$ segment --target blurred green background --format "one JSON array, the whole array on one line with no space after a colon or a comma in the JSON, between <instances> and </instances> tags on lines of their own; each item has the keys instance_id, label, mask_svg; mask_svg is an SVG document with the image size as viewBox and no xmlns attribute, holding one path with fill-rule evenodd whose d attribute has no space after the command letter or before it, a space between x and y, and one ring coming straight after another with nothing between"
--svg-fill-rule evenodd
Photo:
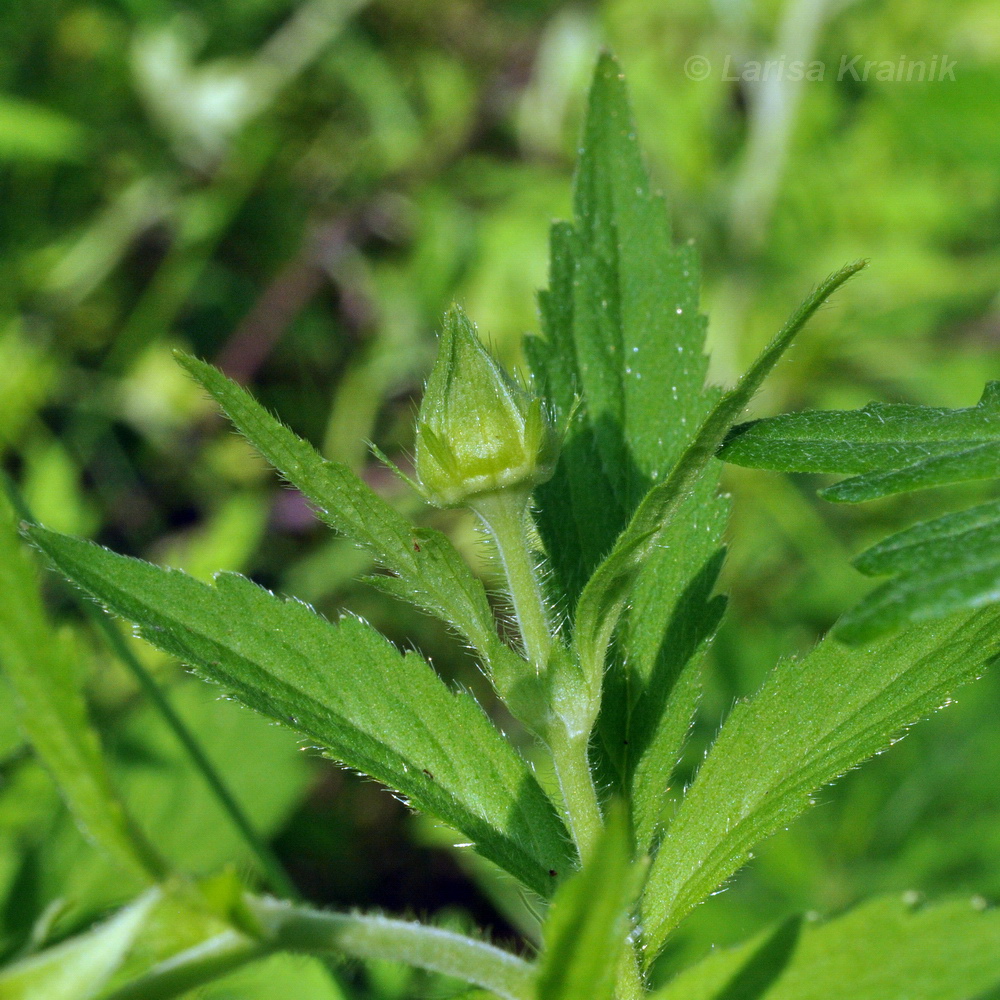
<instances>
[{"instance_id":1,"label":"blurred green background","mask_svg":"<svg viewBox=\"0 0 1000 1000\"><path fill-rule=\"evenodd\" d=\"M872 399L967 407L1000 371L1000 9L993 0L607 0L603 3L313 0L22 0L0 6L0 453L41 521L203 576L233 568L331 614L346 607L429 655L441 671L493 701L466 655L436 624L352 581L367 569L366 557L328 535L227 426L170 359L177 346L221 365L329 456L352 464L410 514L445 528L488 575L473 527L460 516L425 510L367 454L369 440L405 463L414 411L443 309L458 299L508 365L519 364L521 335L537 329L534 292L546 282L547 226L570 212L570 180L588 75L601 44L622 58L651 172L669 196L677 240L696 240L704 257L714 380L732 380L816 280L855 256L874 264L818 317L756 403L757 411L858 406ZM1000 676L994 673L885 756L821 794L817 810L764 848L749 870L694 916L663 963L674 966L797 909L831 913L874 891L1000 895ZM377 907L492 927L498 940L533 939L537 920L512 888L377 786L340 771L138 643L137 648L310 899L328 905ZM815 480L728 470L736 507L725 587L733 597L688 766L692 767L734 699L753 690L776 657L805 649L866 586L847 558L887 531L989 492L968 487L843 510L814 499ZM187 872L232 865L253 880L252 861L171 737L54 578L46 583L86 676L93 710L129 798L154 839ZM134 889L76 832L47 776L23 749L6 695L0 701L0 949L14 955L46 910L58 936L84 925ZM282 958L200 994L205 997L333 997L312 964ZM345 996L384 999L451 995L452 985L386 965L344 970ZM955 78L927 83L839 77L842 58L955 60ZM750 60L821 60L823 80L732 80Z\"/></svg>"}]
</instances>

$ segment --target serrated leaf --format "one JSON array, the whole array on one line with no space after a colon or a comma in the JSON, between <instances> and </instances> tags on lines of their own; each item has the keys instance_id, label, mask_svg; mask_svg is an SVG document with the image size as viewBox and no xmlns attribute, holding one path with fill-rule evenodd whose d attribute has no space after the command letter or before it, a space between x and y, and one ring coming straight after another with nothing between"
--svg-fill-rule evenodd
<instances>
[{"instance_id":1,"label":"serrated leaf","mask_svg":"<svg viewBox=\"0 0 1000 1000\"><path fill-rule=\"evenodd\" d=\"M309 444L278 421L248 393L210 365L178 352L178 362L209 392L237 428L285 478L309 499L321 519L336 531L369 550L381 566L395 575L381 585L385 591L411 602L446 622L477 650L485 666L503 687L520 673L521 659L500 640L485 590L446 536L435 530L414 527L345 465L325 459Z\"/></svg>"},{"instance_id":2,"label":"serrated leaf","mask_svg":"<svg viewBox=\"0 0 1000 1000\"><path fill-rule=\"evenodd\" d=\"M655 556L665 543L667 533L676 521L734 421L747 406L766 377L809 319L838 288L865 267L865 262L861 261L846 266L823 282L799 307L734 388L722 395L664 481L649 490L610 552L586 584L576 610L575 643L586 673L603 670L605 654L621 613L628 599L631 584L648 559Z\"/></svg>"},{"instance_id":3,"label":"serrated leaf","mask_svg":"<svg viewBox=\"0 0 1000 1000\"><path fill-rule=\"evenodd\" d=\"M695 907L743 866L759 842L781 829L810 805L813 792L890 744L904 728L948 702L960 685L978 676L1000 653L1000 610L989 608L930 625L914 626L891 639L860 649L849 649L828 638L804 659L780 662L755 696L732 711L671 823L654 860L641 906L649 961L655 957L674 928Z\"/></svg>"},{"instance_id":4,"label":"serrated leaf","mask_svg":"<svg viewBox=\"0 0 1000 1000\"><path fill-rule=\"evenodd\" d=\"M625 813L621 807L610 810L608 821L585 867L561 887L552 902L543 932L545 945L538 972L537 1000L612 1000L619 966L629 929L629 910L638 886L636 869L632 866Z\"/></svg>"},{"instance_id":5,"label":"serrated leaf","mask_svg":"<svg viewBox=\"0 0 1000 1000\"><path fill-rule=\"evenodd\" d=\"M690 724L701 681L692 658L717 625L720 606L699 583L718 552L729 508L717 494L711 456L731 424L795 334L831 292L863 265L845 268L805 302L736 390L720 398L717 390L705 391L704 318L698 312L698 263L691 247L673 247L664 199L653 193L639 152L622 73L612 56L599 59L590 98L575 188L575 222L553 227L550 289L540 297L544 338L528 338L526 350L534 375L560 421L568 422L567 438L555 477L537 491L539 527L569 611L587 687L599 691L607 666L606 651L627 602L630 606L607 677L601 711L598 769L603 779L640 804L641 822L636 834L647 844L655 837L665 790ZM607 540L619 537L606 559Z\"/></svg>"},{"instance_id":6,"label":"serrated leaf","mask_svg":"<svg viewBox=\"0 0 1000 1000\"><path fill-rule=\"evenodd\" d=\"M0 493L0 587L5 598L0 602L0 670L11 686L18 721L36 753L51 774L78 824L120 865L147 882L162 877L164 865L129 816L113 785L96 731L91 726L81 684L72 664L69 648L60 638L43 605L36 568L16 528L14 513L5 497Z\"/></svg>"},{"instance_id":7,"label":"serrated leaf","mask_svg":"<svg viewBox=\"0 0 1000 1000\"><path fill-rule=\"evenodd\" d=\"M897 896L873 900L829 922L814 924L791 921L736 948L718 951L680 975L654 995L654 1000L911 1000L962 1000L990 996L1000 985L1000 911L964 899L917 908Z\"/></svg>"},{"instance_id":8,"label":"serrated leaf","mask_svg":"<svg viewBox=\"0 0 1000 1000\"><path fill-rule=\"evenodd\" d=\"M829 501L854 503L941 485L1000 476L1000 382L989 382L977 406L953 410L907 404L872 403L858 411L813 411L783 415L737 426L720 451L720 457L735 464L782 471L853 474L850 478L820 492Z\"/></svg>"},{"instance_id":9,"label":"serrated leaf","mask_svg":"<svg viewBox=\"0 0 1000 1000\"><path fill-rule=\"evenodd\" d=\"M415 807L428 811L468 836L482 854L545 896L571 865L566 831L531 771L466 692L452 692L417 653L400 654L387 640L362 621L347 617L334 626L301 602L279 598L235 574L219 574L213 588L184 574L115 554L89 542L40 529L31 529L31 536L63 573L119 615L135 622L146 640L196 667L205 676L220 683L246 705L309 736L345 765L361 770L408 797Z\"/></svg>"},{"instance_id":10,"label":"serrated leaf","mask_svg":"<svg viewBox=\"0 0 1000 1000\"><path fill-rule=\"evenodd\" d=\"M894 575L893 579L874 590L838 622L835 635L847 642L863 642L892 630L907 622L938 618L964 608L973 608L1000 600L1000 501L994 501L916 525L889 537L858 556L853 564L868 576Z\"/></svg>"},{"instance_id":11,"label":"serrated leaf","mask_svg":"<svg viewBox=\"0 0 1000 1000\"><path fill-rule=\"evenodd\" d=\"M552 229L550 287L540 295L543 337L525 341L532 372L560 421L569 425L561 459L553 480L537 491L538 525L571 611L583 586L651 484L669 470L712 402L703 392L707 365L704 349L706 319L698 311L699 265L692 245L673 246L666 202L652 187L640 153L621 68L613 57L604 53L595 69L574 189L574 223L559 223Z\"/></svg>"}]
</instances>

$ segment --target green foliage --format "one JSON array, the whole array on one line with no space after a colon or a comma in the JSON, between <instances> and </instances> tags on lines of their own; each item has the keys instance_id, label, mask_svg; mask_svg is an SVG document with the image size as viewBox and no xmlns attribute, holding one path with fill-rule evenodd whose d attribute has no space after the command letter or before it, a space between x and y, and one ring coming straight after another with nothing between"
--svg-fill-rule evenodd
<instances>
[{"instance_id":1,"label":"green foliage","mask_svg":"<svg viewBox=\"0 0 1000 1000\"><path fill-rule=\"evenodd\" d=\"M840 632L858 640L902 624L899 635L856 649L828 637L802 659L781 658L754 695L733 708L690 782L682 757L702 691L702 673L726 603L716 595L728 503L718 495L719 453L733 461L856 475L827 493L853 500L996 474L996 385L969 411L871 406L857 413L807 414L731 429L798 332L864 264L847 265L812 292L729 392L707 389L697 263L691 246L674 247L665 206L643 167L620 67L608 54L598 60L584 127L571 222L552 229L550 287L541 297L542 332L525 346L539 400L522 395L458 311L450 313L428 405L440 417L438 390L463 399L461 420L425 421L417 436L417 471L457 472L458 458L488 459L487 492L437 489L438 502L466 504L491 533L514 620L499 624L484 587L446 533L416 525L369 484L376 481L340 428L326 429L326 458L218 370L185 354L179 359L246 437L316 509L320 518L382 568L374 586L429 613L472 647L506 709L531 731L500 732L469 692L448 685L423 654L404 653L358 614L329 620L298 600L281 598L234 572L218 573L213 584L35 525L26 532L56 568L154 647L184 662L244 705L304 736L342 764L367 774L465 837L538 905L542 954L533 962L454 929L369 914L346 914L254 895L235 877L195 884L177 875L108 924L6 966L18 1000L58 987L68 1000L162 1000L208 986L278 952L407 964L430 978L411 981L425 996L458 980L506 1000L641 1000L658 958L693 913L775 835L808 808L816 791L890 745L908 727L944 704L1000 656L1000 612L992 606L995 566L978 555L994 538L996 505L911 529L860 557L863 571L898 575L842 621ZM142 86L179 162L227 182L189 196L199 209L183 215L171 254L104 362L108 372L128 372L140 342L171 322L218 236L236 215L279 141L270 135L250 158L238 153L246 128L345 22L309 4L244 68L195 64L187 43L166 33L135 49ZM993 915L945 906L912 914L879 902L815 930L790 920L769 936L695 966L666 988L726 1000L830 993L847 981L874 1000L953 995L961 976L981 994L1000 984ZM29 733L82 821L105 808L127 844L143 846L117 801L67 661L54 658L41 686L29 665L30 644L50 631L33 581L14 570L9 590L29 593L27 618L11 628L14 676L52 732ZM388 340L371 349L376 364L352 364L334 416L363 405L351 432L374 429L377 405L365 391L389 392ZM753 175L734 191L733 231L755 255L768 213L768 179ZM332 61L364 67L348 87L356 94L393 92L393 73L358 37ZM396 164L420 147L404 114L373 119L381 150ZM220 80L237 84L238 100L190 122L176 110ZM69 254L48 285L70 299L96 279ZM255 340L242 335L226 349L228 370L252 375ZM167 210L142 186L115 218L158 217ZM564 430L563 449L548 483L552 449L543 425L548 415ZM321 257L324 274L357 257L328 246ZM515 483L493 474L492 458L514 454ZM752 120L748 163L770 147ZM40 922L28 948L50 939L51 916ZM872 957L878 941L893 949L892 964ZM102 438L78 431L74 439L93 449ZM519 457L542 465L526 481Z\"/></svg>"},{"instance_id":2,"label":"green foliage","mask_svg":"<svg viewBox=\"0 0 1000 1000\"><path fill-rule=\"evenodd\" d=\"M82 1000L99 995L122 964L140 932L144 921L156 902L157 894L153 891L119 912L104 924L61 945L6 967L0 973L0 995L6 1000L39 1000L44 997L54 1000Z\"/></svg>"},{"instance_id":3,"label":"green foliage","mask_svg":"<svg viewBox=\"0 0 1000 1000\"><path fill-rule=\"evenodd\" d=\"M647 945L654 954L683 917L746 862L758 842L784 828L811 804L814 791L883 749L907 727L949 702L959 687L980 675L1000 654L1000 611L988 609L935 626L911 627L897 637L860 650L851 650L828 638L801 661L787 660L778 665L753 698L734 708L677 811L652 864L643 904L643 921Z\"/></svg>"},{"instance_id":4,"label":"green foliage","mask_svg":"<svg viewBox=\"0 0 1000 1000\"><path fill-rule=\"evenodd\" d=\"M766 419L736 427L719 452L721 458L739 465L795 472L854 473L853 477L820 491L830 501L854 503L941 485L1000 476L1000 383L990 382L976 407L954 410L899 404L872 404L853 412L809 412ZM836 633L847 642L862 643L908 623L940 617L963 608L973 608L997 599L997 568L989 552L996 521L995 505L986 505L921 524L876 545L855 559L855 566L868 576L894 575L894 579L875 590L841 620Z\"/></svg>"},{"instance_id":5,"label":"green foliage","mask_svg":"<svg viewBox=\"0 0 1000 1000\"><path fill-rule=\"evenodd\" d=\"M837 634L847 641L861 641L907 622L937 618L963 608L970 608L995 601L1000 591L1000 503L991 502L925 522L893 535L860 554L854 561L855 567L868 576L893 576L892 580L874 590L838 622Z\"/></svg>"},{"instance_id":6,"label":"green foliage","mask_svg":"<svg viewBox=\"0 0 1000 1000\"><path fill-rule=\"evenodd\" d=\"M310 445L283 426L243 390L212 367L192 358L179 356L180 363L209 391L240 431L250 439L276 468L313 503L320 517L335 530L368 549L381 566L393 574L370 581L387 592L410 601L445 620L482 656L485 667L506 677L510 672L510 653L497 634L483 585L474 577L447 537L437 531L415 528L346 466L323 459Z\"/></svg>"},{"instance_id":7,"label":"green foliage","mask_svg":"<svg viewBox=\"0 0 1000 1000\"><path fill-rule=\"evenodd\" d=\"M618 807L611 810L608 823L590 859L580 872L562 886L554 898L545 930L545 948L538 973L537 1000L569 1000L586 995L594 1000L611 1000L630 928L628 912L638 888L639 874L631 863L624 808Z\"/></svg>"},{"instance_id":8,"label":"green foliage","mask_svg":"<svg viewBox=\"0 0 1000 1000\"><path fill-rule=\"evenodd\" d=\"M990 382L977 406L956 410L899 404L872 403L858 411L791 414L739 426L719 454L728 461L753 467L799 472L845 473L853 476L822 491L824 498L835 502L855 503L919 489L972 480L996 478L1000 473L1000 382Z\"/></svg>"},{"instance_id":9,"label":"green foliage","mask_svg":"<svg viewBox=\"0 0 1000 1000\"><path fill-rule=\"evenodd\" d=\"M528 768L467 694L451 692L417 653L402 654L366 624L350 617L332 625L302 603L278 598L236 574L219 574L213 588L186 575L114 554L88 542L35 528L29 534L63 572L118 614L136 622L146 640L192 664L252 708L307 735L340 762L377 778L473 839L478 850L544 896L550 893L569 863L564 834L558 817Z\"/></svg>"},{"instance_id":10,"label":"green foliage","mask_svg":"<svg viewBox=\"0 0 1000 1000\"><path fill-rule=\"evenodd\" d=\"M823 1000L832 996L847 996L861 1000L897 1000L918 995L922 1000L965 1000L970 997L992 997L1000 972L1000 912L984 909L981 900L956 900L924 907L895 897L873 900L836 919L818 925L791 920L736 949L720 951L677 977L670 985L655 994L656 1000L732 1000L749 996L757 1000Z\"/></svg>"}]
</instances>

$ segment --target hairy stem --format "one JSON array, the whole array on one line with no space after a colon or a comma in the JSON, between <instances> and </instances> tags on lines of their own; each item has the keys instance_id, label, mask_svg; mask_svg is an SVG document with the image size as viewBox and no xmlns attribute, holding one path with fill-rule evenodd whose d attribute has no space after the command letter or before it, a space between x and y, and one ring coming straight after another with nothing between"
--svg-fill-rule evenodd
<instances>
[{"instance_id":1,"label":"hairy stem","mask_svg":"<svg viewBox=\"0 0 1000 1000\"><path fill-rule=\"evenodd\" d=\"M363 959L385 959L454 977L491 992L504 1000L534 1000L535 967L514 955L486 943L445 930L416 923L375 916L324 912L270 898L246 897L251 916L259 923L261 937L254 939L230 930L163 962L148 973L115 991L105 1000L169 1000L241 966L281 951L324 957L333 953Z\"/></svg>"},{"instance_id":2,"label":"hairy stem","mask_svg":"<svg viewBox=\"0 0 1000 1000\"><path fill-rule=\"evenodd\" d=\"M589 859L603 826L603 821L588 757L589 733L570 734L560 727L550 735L548 743L565 807L566 820L583 864Z\"/></svg>"},{"instance_id":3,"label":"hairy stem","mask_svg":"<svg viewBox=\"0 0 1000 1000\"><path fill-rule=\"evenodd\" d=\"M615 994L616 1000L641 1000L648 995L638 957L634 949L630 944L620 964L619 968Z\"/></svg>"},{"instance_id":4,"label":"hairy stem","mask_svg":"<svg viewBox=\"0 0 1000 1000\"><path fill-rule=\"evenodd\" d=\"M538 578L537 571L526 530L528 490L508 489L476 498L470 506L480 518L495 541L504 570L526 656L539 673L546 668L552 646L552 627Z\"/></svg>"}]
</instances>

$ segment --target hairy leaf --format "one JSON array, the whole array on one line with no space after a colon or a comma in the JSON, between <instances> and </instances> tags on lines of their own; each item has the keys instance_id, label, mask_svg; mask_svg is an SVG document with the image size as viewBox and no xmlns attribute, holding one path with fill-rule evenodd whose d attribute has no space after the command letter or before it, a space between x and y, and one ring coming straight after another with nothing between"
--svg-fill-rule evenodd
<instances>
[{"instance_id":1,"label":"hairy leaf","mask_svg":"<svg viewBox=\"0 0 1000 1000\"><path fill-rule=\"evenodd\" d=\"M447 537L439 531L414 527L345 465L324 459L315 449L269 414L252 396L212 366L178 352L178 361L214 398L241 433L314 505L320 518L332 528L370 551L381 566L394 575L379 582L380 589L413 603L451 625L481 656L485 665L503 684L519 673L520 658L500 640L483 585L475 577Z\"/></svg>"},{"instance_id":2,"label":"hairy leaf","mask_svg":"<svg viewBox=\"0 0 1000 1000\"><path fill-rule=\"evenodd\" d=\"M43 606L36 568L16 529L13 510L0 493L0 587L4 596L0 604L0 670L10 683L19 722L37 754L52 775L78 824L120 865L147 881L162 877L164 865L129 816L112 783L98 737L89 720L84 696L66 644L61 641Z\"/></svg>"},{"instance_id":3,"label":"hairy leaf","mask_svg":"<svg viewBox=\"0 0 1000 1000\"><path fill-rule=\"evenodd\" d=\"M946 703L961 685L979 675L1000 653L1000 610L989 608L930 625L914 626L894 638L864 648L850 649L827 638L806 658L781 662L755 696L732 711L669 827L652 866L641 908L650 961L680 920L742 866L760 841L780 830L810 805L813 792L890 744L904 728Z\"/></svg>"},{"instance_id":4,"label":"hairy leaf","mask_svg":"<svg viewBox=\"0 0 1000 1000\"><path fill-rule=\"evenodd\" d=\"M539 971L537 1000L611 1000L621 959L629 929L629 911L637 886L636 869L632 867L624 810L612 809L609 820L590 858L582 870L560 888L553 901L544 930L545 946Z\"/></svg>"},{"instance_id":5,"label":"hairy leaf","mask_svg":"<svg viewBox=\"0 0 1000 1000\"><path fill-rule=\"evenodd\" d=\"M806 322L835 291L866 265L857 261L831 276L804 301L733 389L723 394L664 481L653 487L644 498L609 554L586 584L576 611L576 645L585 669L589 672L603 670L604 655L629 594L631 583L646 561L667 543L667 533L674 524L729 429Z\"/></svg>"},{"instance_id":6,"label":"hairy leaf","mask_svg":"<svg viewBox=\"0 0 1000 1000\"><path fill-rule=\"evenodd\" d=\"M706 321L698 310L699 267L692 246L673 246L665 201L652 187L640 154L621 68L607 53L599 59L590 96L574 190L574 222L557 224L552 230L550 288L540 294L543 337L526 340L531 370L561 422L570 422L556 477L537 491L539 528L570 608L590 575L649 487L669 470L712 402L703 392L707 361L703 353Z\"/></svg>"},{"instance_id":7,"label":"hairy leaf","mask_svg":"<svg viewBox=\"0 0 1000 1000\"><path fill-rule=\"evenodd\" d=\"M1000 910L983 908L978 901L955 900L919 909L896 896L873 900L836 919L818 925L792 920L734 949L718 951L680 975L654 996L654 1000L909 1000L965 1000L992 997L1000 986Z\"/></svg>"},{"instance_id":8,"label":"hairy leaf","mask_svg":"<svg viewBox=\"0 0 1000 1000\"><path fill-rule=\"evenodd\" d=\"M666 476L718 395L704 388L707 365L704 349L706 319L698 310L699 264L692 245L673 246L666 201L654 191L642 161L621 70L612 56L600 58L592 86L575 183L574 222L555 225L551 237L550 287L540 295L543 337L527 338L526 349L533 375L567 434L554 478L536 491L538 523L564 608L571 613L585 584L649 488ZM691 583L719 549L729 507L717 494L716 470L706 468L685 499L684 510L637 572L619 658L609 668L599 729L603 740L592 748L603 780L629 796L633 773L659 726L657 769L674 763L690 722L698 687L696 671L676 698L672 692L693 648L687 643L668 648L668 635L692 634L711 613L695 603ZM591 687L599 689L598 676L591 671Z\"/></svg>"},{"instance_id":9,"label":"hairy leaf","mask_svg":"<svg viewBox=\"0 0 1000 1000\"><path fill-rule=\"evenodd\" d=\"M417 653L402 654L367 624L349 617L334 625L298 601L280 599L236 574L219 574L213 588L184 574L118 555L86 541L34 528L30 534L62 572L116 613L136 623L145 639L196 667L205 677L217 681L248 706L309 736L345 765L361 770L407 796L414 806L434 814L469 837L481 853L545 896L571 865L566 831L531 772L467 693L451 691Z\"/></svg>"},{"instance_id":10,"label":"hairy leaf","mask_svg":"<svg viewBox=\"0 0 1000 1000\"><path fill-rule=\"evenodd\" d=\"M977 607L1000 599L1000 501L994 501L913 526L882 541L857 557L853 564L868 576L894 576L876 589L841 619L837 626L836 635L847 642L862 642L889 631L908 621L918 621L941 617L960 609Z\"/></svg>"},{"instance_id":11,"label":"hairy leaf","mask_svg":"<svg viewBox=\"0 0 1000 1000\"><path fill-rule=\"evenodd\" d=\"M954 410L906 404L872 403L858 411L814 411L784 415L745 424L734 429L719 455L733 464L792 472L842 473L853 476L822 491L824 499L853 503L945 484L1000 476L1000 382L990 382L977 406Z\"/></svg>"}]
</instances>

